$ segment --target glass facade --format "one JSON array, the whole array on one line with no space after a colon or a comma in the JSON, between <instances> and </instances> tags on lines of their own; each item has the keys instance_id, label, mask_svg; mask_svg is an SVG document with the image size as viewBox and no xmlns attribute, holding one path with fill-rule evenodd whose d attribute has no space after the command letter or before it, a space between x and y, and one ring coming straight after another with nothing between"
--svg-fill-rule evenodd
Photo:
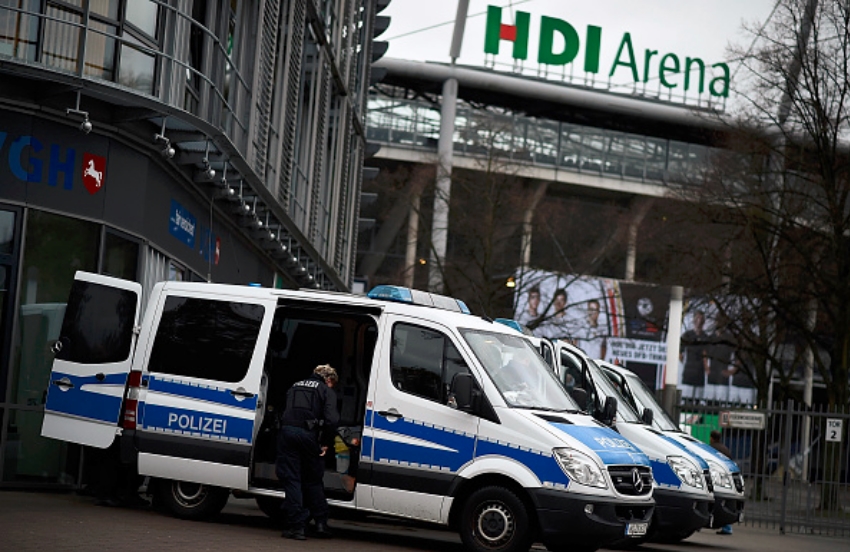
<instances>
[{"instance_id":1,"label":"glass facade","mask_svg":"<svg viewBox=\"0 0 850 552\"><path fill-rule=\"evenodd\" d=\"M455 122L454 151L459 154L484 157L493 153L517 163L525 163L542 167L563 169L596 175L659 184L673 183L687 184L688 175L697 173L714 149L702 145L517 115L489 113L459 101ZM439 137L440 112L434 105L423 101L394 99L370 95L367 132L369 140L402 147L436 150Z\"/></svg>"}]
</instances>

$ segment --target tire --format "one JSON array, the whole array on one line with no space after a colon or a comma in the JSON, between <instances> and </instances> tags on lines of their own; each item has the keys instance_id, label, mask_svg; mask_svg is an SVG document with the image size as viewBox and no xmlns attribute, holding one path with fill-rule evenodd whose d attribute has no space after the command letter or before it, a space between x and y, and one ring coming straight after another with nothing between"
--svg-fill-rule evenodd
<instances>
[{"instance_id":1,"label":"tire","mask_svg":"<svg viewBox=\"0 0 850 552\"><path fill-rule=\"evenodd\" d=\"M218 514L224 507L230 495L230 490L202 484L168 480L159 480L155 486L154 495L155 505L174 516L182 519L199 520L208 519Z\"/></svg>"},{"instance_id":2,"label":"tire","mask_svg":"<svg viewBox=\"0 0 850 552\"><path fill-rule=\"evenodd\" d=\"M280 507L283 502L283 499L269 496L264 496L260 495L255 497L256 502L260 510L273 521L276 523L284 521L284 514Z\"/></svg>"},{"instance_id":3,"label":"tire","mask_svg":"<svg viewBox=\"0 0 850 552\"><path fill-rule=\"evenodd\" d=\"M459 532L461 538L467 549L476 552L528 552L533 540L528 511L523 502L510 490L497 486L487 486L473 492L464 503Z\"/></svg>"}]
</instances>

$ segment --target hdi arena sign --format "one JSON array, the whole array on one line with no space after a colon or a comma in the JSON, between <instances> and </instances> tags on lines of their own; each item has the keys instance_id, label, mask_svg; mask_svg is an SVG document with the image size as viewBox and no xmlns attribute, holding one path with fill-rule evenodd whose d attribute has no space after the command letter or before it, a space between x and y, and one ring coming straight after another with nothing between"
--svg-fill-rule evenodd
<instances>
[{"instance_id":1,"label":"hdi arena sign","mask_svg":"<svg viewBox=\"0 0 850 552\"><path fill-rule=\"evenodd\" d=\"M540 16L537 63L556 66L571 64L583 52L583 70L594 75L606 70L608 78L626 75L635 83L644 83L657 78L661 85L670 89L680 87L683 92L693 91L702 94L707 90L712 96L725 98L729 96L730 80L730 70L726 63L715 63L709 66L701 59L696 57L681 57L674 53L661 53L657 50L645 49L642 56L636 54L631 34L627 32L620 37L615 56L603 52L603 29L597 26L587 25L583 38L569 22L554 17ZM528 55L531 16L528 12L515 11L515 25L502 23L502 8L488 5L485 40L485 53L498 55L502 41L513 42L513 59L526 60Z\"/></svg>"}]
</instances>

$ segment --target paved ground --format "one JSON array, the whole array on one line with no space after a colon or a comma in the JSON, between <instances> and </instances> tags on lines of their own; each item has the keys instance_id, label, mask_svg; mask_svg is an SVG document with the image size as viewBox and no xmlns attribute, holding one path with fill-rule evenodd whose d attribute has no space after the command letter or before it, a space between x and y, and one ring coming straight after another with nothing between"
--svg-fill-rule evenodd
<instances>
[{"instance_id":1,"label":"paved ground","mask_svg":"<svg viewBox=\"0 0 850 552\"><path fill-rule=\"evenodd\" d=\"M356 520L331 520L338 538L331 540L310 540L302 542L280 539L279 532L250 500L232 500L218 518L209 522L191 522L176 519L148 509L107 508L93 505L91 498L70 494L0 491L0 551L31 551L47 549L53 551L127 551L140 552L249 550L253 552L289 550L358 552L363 551L418 551L433 550L459 552L463 550L456 535L447 531L378 519ZM645 545L639 548L646 552L662 551L711 552L809 552L850 552L850 539L799 535L782 535L777 531L736 525L734 536L720 536L711 531L703 531L677 545Z\"/></svg>"}]
</instances>

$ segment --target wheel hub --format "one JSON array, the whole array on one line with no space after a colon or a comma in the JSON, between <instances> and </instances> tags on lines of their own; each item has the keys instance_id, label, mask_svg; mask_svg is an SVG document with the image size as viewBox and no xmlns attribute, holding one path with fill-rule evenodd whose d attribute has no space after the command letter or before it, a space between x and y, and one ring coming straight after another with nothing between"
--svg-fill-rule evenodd
<instances>
[{"instance_id":1,"label":"wheel hub","mask_svg":"<svg viewBox=\"0 0 850 552\"><path fill-rule=\"evenodd\" d=\"M495 544L508 539L511 535L513 531L513 520L509 510L500 504L488 504L483 507L480 512L477 523L478 533L487 544Z\"/></svg>"}]
</instances>

